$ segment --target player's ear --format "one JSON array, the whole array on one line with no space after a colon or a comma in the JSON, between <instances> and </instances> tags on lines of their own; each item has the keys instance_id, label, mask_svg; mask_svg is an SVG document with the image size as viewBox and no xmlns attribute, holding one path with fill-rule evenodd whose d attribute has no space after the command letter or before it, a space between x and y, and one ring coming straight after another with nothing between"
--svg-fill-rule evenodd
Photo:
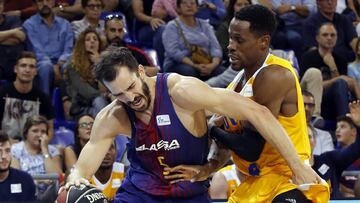
<instances>
[{"instance_id":1,"label":"player's ear","mask_svg":"<svg viewBox=\"0 0 360 203\"><path fill-rule=\"evenodd\" d=\"M260 40L260 45L261 49L265 49L267 50L270 45L271 39L270 35L265 35L261 37Z\"/></svg>"},{"instance_id":2,"label":"player's ear","mask_svg":"<svg viewBox=\"0 0 360 203\"><path fill-rule=\"evenodd\" d=\"M139 63L138 72L139 75L142 79L144 77L146 73L145 68L145 67L140 64Z\"/></svg>"}]
</instances>

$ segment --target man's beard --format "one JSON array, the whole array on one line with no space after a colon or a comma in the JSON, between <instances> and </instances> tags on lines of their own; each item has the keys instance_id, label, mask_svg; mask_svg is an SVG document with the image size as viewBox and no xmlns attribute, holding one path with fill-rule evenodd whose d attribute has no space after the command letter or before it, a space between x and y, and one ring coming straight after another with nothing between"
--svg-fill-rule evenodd
<instances>
[{"instance_id":1,"label":"man's beard","mask_svg":"<svg viewBox=\"0 0 360 203\"><path fill-rule=\"evenodd\" d=\"M6 172L9 171L10 167L10 162L8 166L9 167L3 168L5 169L1 168L0 169L0 173Z\"/></svg>"},{"instance_id":2,"label":"man's beard","mask_svg":"<svg viewBox=\"0 0 360 203\"><path fill-rule=\"evenodd\" d=\"M112 46L119 47L123 47L125 45L123 41L120 37L116 37L111 40L109 40L109 44Z\"/></svg>"},{"instance_id":3,"label":"man's beard","mask_svg":"<svg viewBox=\"0 0 360 203\"><path fill-rule=\"evenodd\" d=\"M50 7L46 6L42 7L42 8L39 12L40 16L45 17L47 17L51 15L52 13L52 9Z\"/></svg>"},{"instance_id":4,"label":"man's beard","mask_svg":"<svg viewBox=\"0 0 360 203\"><path fill-rule=\"evenodd\" d=\"M142 109L140 110L135 109L131 108L135 111L139 112L143 112L147 110L149 108L151 100L150 91L148 85L141 79L140 79L142 84L142 88L144 95L144 96L147 100L147 104L145 109ZM128 106L132 105L130 104L132 103L128 103Z\"/></svg>"}]
</instances>

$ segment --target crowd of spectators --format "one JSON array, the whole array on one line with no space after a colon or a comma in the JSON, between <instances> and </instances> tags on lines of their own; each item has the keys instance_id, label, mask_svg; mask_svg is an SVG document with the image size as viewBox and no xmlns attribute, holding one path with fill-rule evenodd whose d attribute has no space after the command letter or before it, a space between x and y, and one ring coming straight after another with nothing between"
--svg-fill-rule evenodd
<instances>
[{"instance_id":1,"label":"crowd of spectators","mask_svg":"<svg viewBox=\"0 0 360 203\"><path fill-rule=\"evenodd\" d=\"M97 113L114 98L92 75L92 67L98 60L102 52L110 46L127 47L135 57L145 68L147 74L153 76L160 72L173 72L198 78L215 87L225 87L239 73L231 68L228 57L229 25L235 13L245 6L252 4L261 4L272 10L276 15L278 22L271 44L273 53L284 53L297 70L303 93L304 103L315 162L314 169L326 179L333 182L333 197L353 197L358 193L354 190L356 177L340 177L343 170L360 170L360 161L354 161L358 157L353 148L358 144L357 130L358 124L343 118L350 111L348 103L360 98L360 5L359 0L21 0L0 0L0 146L1 159L0 166L0 201L32 200L49 189L50 182L37 181L35 186L31 183L31 175L69 172L76 161L81 149L89 139L92 125ZM90 181L107 191L105 193L111 200L114 192L110 185L121 185L117 181L123 178L126 167L114 160L123 157L123 146L122 142L115 142L109 150L99 171ZM57 132L56 115L60 108L64 112L65 122L74 122L76 127L69 127L74 137L73 143L69 146L50 144ZM216 188L224 189L226 182L225 178L231 177L232 183L240 184L233 166L214 175L222 185L213 187L210 191L217 198L225 198L231 188L220 192ZM12 195L2 195L4 185L10 185ZM331 165L333 172L322 171L320 163ZM62 102L61 106L54 106L54 97L59 97ZM347 158L345 163L341 158L351 152L353 156ZM116 183L108 182L110 178L116 179ZM54 94L54 88L59 90L59 94Z\"/></svg>"}]
</instances>

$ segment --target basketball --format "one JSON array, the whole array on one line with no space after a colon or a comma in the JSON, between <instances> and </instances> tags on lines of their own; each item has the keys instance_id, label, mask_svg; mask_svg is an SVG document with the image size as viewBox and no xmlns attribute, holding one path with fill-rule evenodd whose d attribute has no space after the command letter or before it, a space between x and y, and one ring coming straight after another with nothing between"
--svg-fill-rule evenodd
<instances>
[{"instance_id":1,"label":"basketball","mask_svg":"<svg viewBox=\"0 0 360 203\"><path fill-rule=\"evenodd\" d=\"M78 186L80 187L72 186L68 189L70 190L65 190L60 193L57 198L56 203L103 203L107 203L108 201L105 196L99 189L90 186L82 185Z\"/></svg>"}]
</instances>

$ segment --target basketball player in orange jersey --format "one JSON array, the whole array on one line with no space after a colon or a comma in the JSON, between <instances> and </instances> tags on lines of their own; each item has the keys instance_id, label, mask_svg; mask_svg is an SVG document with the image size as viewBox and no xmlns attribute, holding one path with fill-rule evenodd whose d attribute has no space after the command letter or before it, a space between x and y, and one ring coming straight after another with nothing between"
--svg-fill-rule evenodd
<instances>
[{"instance_id":1,"label":"basketball player in orange jersey","mask_svg":"<svg viewBox=\"0 0 360 203\"><path fill-rule=\"evenodd\" d=\"M289 61L284 60L269 53L269 47L272 34L277 26L274 15L268 8L258 5L252 5L243 8L236 13L230 24L229 58L233 69L242 70L235 78L228 88L267 107L283 126L295 147L298 154L304 163L308 165L310 154L310 146L307 131L305 113L300 86L294 70ZM238 120L234 118L226 117L223 124L224 131L218 128L212 129L211 134L219 142L231 149L233 160L237 167L245 177L238 188L229 198L229 202L263 203L272 202L329 202L329 188L324 181L315 182L297 185L297 181L292 178L292 173L295 173L294 168L288 165L284 159L274 147L274 143L264 139L248 122ZM195 180L203 178L199 175L201 166L191 166L181 165L168 170L172 172L182 173L185 180L191 179ZM174 178L171 174L168 178Z\"/></svg>"}]
</instances>

